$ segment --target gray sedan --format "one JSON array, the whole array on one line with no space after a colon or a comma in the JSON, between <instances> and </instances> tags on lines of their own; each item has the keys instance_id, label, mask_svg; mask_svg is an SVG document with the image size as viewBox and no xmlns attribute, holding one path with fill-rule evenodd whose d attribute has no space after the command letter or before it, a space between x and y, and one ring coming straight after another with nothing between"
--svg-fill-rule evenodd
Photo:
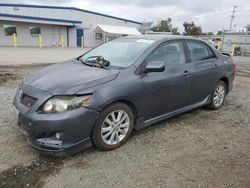
<instances>
[{"instance_id":1,"label":"gray sedan","mask_svg":"<svg viewBox=\"0 0 250 188\"><path fill-rule=\"evenodd\" d=\"M130 137L132 130L138 130L155 123L171 117L202 106L206 106L213 110L219 109L223 104L226 96L232 89L235 72L235 65L228 54L222 54L206 43L200 40L188 37L143 35L138 37L127 37L114 40L97 47L77 58L69 61L49 66L25 78L19 86L14 99L14 104L19 112L17 127L26 135L30 145L45 154L53 156L63 156L78 152L89 147L94 146L101 150L110 150L120 147Z\"/></svg>"}]
</instances>

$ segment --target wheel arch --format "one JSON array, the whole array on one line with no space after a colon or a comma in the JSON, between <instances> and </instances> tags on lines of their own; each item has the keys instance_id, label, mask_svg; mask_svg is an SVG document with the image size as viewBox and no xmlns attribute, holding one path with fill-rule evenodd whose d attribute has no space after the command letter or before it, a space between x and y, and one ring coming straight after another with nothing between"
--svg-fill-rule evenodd
<instances>
[{"instance_id":1,"label":"wheel arch","mask_svg":"<svg viewBox=\"0 0 250 188\"><path fill-rule=\"evenodd\" d=\"M132 101L127 99L124 99L120 98L122 99L117 99L113 101L109 101L111 102L105 104L102 109L101 111L102 111L109 106L116 103L123 103L127 105L132 111L134 115L134 119L135 123L136 121L139 117L138 109L137 109L135 105Z\"/></svg>"},{"instance_id":2,"label":"wheel arch","mask_svg":"<svg viewBox=\"0 0 250 188\"><path fill-rule=\"evenodd\" d=\"M227 77L223 77L218 81L223 81L226 85L226 93L228 93L229 89L229 79Z\"/></svg>"}]
</instances>

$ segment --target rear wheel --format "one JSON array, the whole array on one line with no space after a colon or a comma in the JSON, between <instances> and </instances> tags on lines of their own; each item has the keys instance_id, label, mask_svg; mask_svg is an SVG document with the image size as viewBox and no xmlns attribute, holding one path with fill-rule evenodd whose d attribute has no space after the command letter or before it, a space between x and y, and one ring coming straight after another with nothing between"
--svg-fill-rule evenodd
<instances>
[{"instance_id":1,"label":"rear wheel","mask_svg":"<svg viewBox=\"0 0 250 188\"><path fill-rule=\"evenodd\" d=\"M221 81L219 81L216 85L216 86L211 96L212 96L212 100L210 104L208 106L210 109L215 110L219 109L224 103L224 102L226 95L226 86L225 82Z\"/></svg>"},{"instance_id":2,"label":"rear wheel","mask_svg":"<svg viewBox=\"0 0 250 188\"><path fill-rule=\"evenodd\" d=\"M111 150L115 149L119 147L128 139L131 134L134 124L134 116L132 111L126 104L122 103L116 103L108 107L102 112L100 113L100 117L98 121L94 127L92 133L92 140L94 144L98 149L103 150Z\"/></svg>"}]
</instances>

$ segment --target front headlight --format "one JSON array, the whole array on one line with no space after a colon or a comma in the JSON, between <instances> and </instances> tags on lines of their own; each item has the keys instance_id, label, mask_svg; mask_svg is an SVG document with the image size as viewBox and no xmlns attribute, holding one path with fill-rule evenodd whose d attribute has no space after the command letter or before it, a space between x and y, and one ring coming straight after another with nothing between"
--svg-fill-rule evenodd
<instances>
[{"instance_id":1,"label":"front headlight","mask_svg":"<svg viewBox=\"0 0 250 188\"><path fill-rule=\"evenodd\" d=\"M84 96L60 96L49 99L48 101L43 104L42 109L41 109L43 113L56 113L63 112L74 109L79 108L82 106L87 106L89 105L89 101L91 97L91 95L88 95Z\"/></svg>"}]
</instances>

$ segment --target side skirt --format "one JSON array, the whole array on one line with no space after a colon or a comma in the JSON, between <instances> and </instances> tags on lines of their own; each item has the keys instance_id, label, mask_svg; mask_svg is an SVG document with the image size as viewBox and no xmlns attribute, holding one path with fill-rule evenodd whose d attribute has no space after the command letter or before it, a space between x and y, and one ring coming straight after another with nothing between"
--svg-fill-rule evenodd
<instances>
[{"instance_id":1,"label":"side skirt","mask_svg":"<svg viewBox=\"0 0 250 188\"><path fill-rule=\"evenodd\" d=\"M135 130L138 130L148 126L154 124L163 120L168 119L172 117L186 112L197 108L203 106L207 104L211 101L211 96L208 96L202 101L198 103L182 108L175 111L171 112L155 117L151 119L147 120L144 121L143 118L139 119L136 123Z\"/></svg>"}]
</instances>

